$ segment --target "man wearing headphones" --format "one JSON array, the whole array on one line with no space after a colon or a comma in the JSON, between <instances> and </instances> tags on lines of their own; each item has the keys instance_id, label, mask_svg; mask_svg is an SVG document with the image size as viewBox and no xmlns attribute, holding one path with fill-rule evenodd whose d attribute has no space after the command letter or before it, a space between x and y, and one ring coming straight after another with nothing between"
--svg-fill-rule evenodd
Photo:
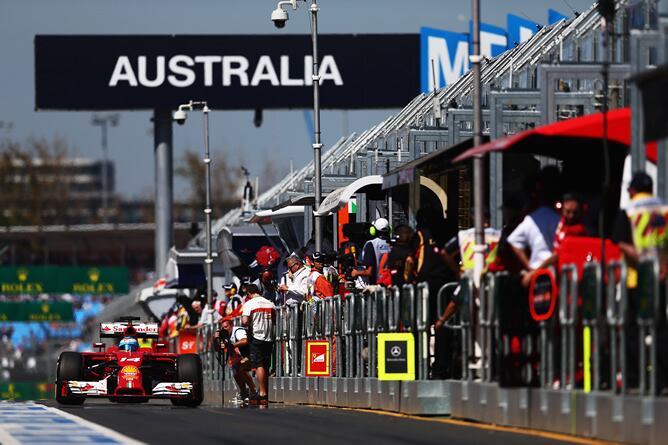
<instances>
[{"instance_id":1,"label":"man wearing headphones","mask_svg":"<svg viewBox=\"0 0 668 445\"><path fill-rule=\"evenodd\" d=\"M371 229L372 233L375 237L364 244L360 259L360 263L364 268L360 270L353 270L351 274L354 278L360 277L364 281L365 285L376 284L380 261L382 256L390 251L389 239L390 235L390 229L388 220L384 218L379 218L374 221Z\"/></svg>"}]
</instances>

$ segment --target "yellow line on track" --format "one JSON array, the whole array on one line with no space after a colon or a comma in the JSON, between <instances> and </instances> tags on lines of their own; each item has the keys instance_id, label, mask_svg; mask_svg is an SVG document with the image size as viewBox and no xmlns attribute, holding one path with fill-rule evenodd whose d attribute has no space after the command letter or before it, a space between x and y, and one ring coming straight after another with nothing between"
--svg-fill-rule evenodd
<instances>
[{"instance_id":1,"label":"yellow line on track","mask_svg":"<svg viewBox=\"0 0 668 445\"><path fill-rule=\"evenodd\" d=\"M304 406L327 409L336 409L348 411L354 411L422 421L433 422L455 425L493 431L519 434L584 445L590 445L615 444L615 442L609 442L601 440L568 435L552 432L526 429L522 428L481 423L457 419L419 416L378 410L358 408L335 407L307 404L303 405Z\"/></svg>"}]
</instances>

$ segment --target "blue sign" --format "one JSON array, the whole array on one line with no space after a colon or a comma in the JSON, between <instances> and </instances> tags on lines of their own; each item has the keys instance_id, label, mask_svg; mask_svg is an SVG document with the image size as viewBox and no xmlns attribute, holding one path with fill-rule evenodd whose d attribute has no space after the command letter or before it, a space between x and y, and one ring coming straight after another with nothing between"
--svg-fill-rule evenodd
<instances>
[{"instance_id":1,"label":"blue sign","mask_svg":"<svg viewBox=\"0 0 668 445\"><path fill-rule=\"evenodd\" d=\"M548 25L551 25L560 21L564 19L568 19L569 17L553 9L548 9Z\"/></svg>"},{"instance_id":2,"label":"blue sign","mask_svg":"<svg viewBox=\"0 0 668 445\"><path fill-rule=\"evenodd\" d=\"M472 51L472 21L469 21L469 34L423 27L420 31L421 93L429 93L435 88L441 88L453 83L470 69L469 55ZM513 14L507 14L507 30L487 23L481 23L480 36L480 51L482 56L493 58L514 47L530 39L543 25L536 22ZM550 25L564 19L570 18L553 9L548 9L548 21Z\"/></svg>"},{"instance_id":3,"label":"blue sign","mask_svg":"<svg viewBox=\"0 0 668 445\"><path fill-rule=\"evenodd\" d=\"M481 23L480 28L480 51L481 55L491 58L498 56L508 49L508 36L506 32L503 28L485 23ZM472 21L469 21L469 35L470 37L473 33L473 25ZM472 41L469 36L469 38L472 49Z\"/></svg>"},{"instance_id":4,"label":"blue sign","mask_svg":"<svg viewBox=\"0 0 668 445\"><path fill-rule=\"evenodd\" d=\"M421 92L431 92L435 86L438 88L453 83L469 69L469 46L467 34L422 27L420 31L421 49Z\"/></svg>"},{"instance_id":5,"label":"blue sign","mask_svg":"<svg viewBox=\"0 0 668 445\"><path fill-rule=\"evenodd\" d=\"M525 18L511 14L507 14L508 43L508 47L512 48L530 39L541 27L541 25Z\"/></svg>"}]
</instances>

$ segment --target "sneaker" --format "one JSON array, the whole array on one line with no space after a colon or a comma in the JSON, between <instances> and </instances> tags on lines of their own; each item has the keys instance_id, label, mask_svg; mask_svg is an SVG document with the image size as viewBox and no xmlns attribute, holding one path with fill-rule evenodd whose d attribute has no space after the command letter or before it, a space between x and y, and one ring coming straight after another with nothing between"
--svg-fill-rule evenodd
<instances>
[{"instance_id":1,"label":"sneaker","mask_svg":"<svg viewBox=\"0 0 668 445\"><path fill-rule=\"evenodd\" d=\"M238 393L237 392L234 398L230 399L230 403L235 404L241 404L244 402L244 398Z\"/></svg>"},{"instance_id":2,"label":"sneaker","mask_svg":"<svg viewBox=\"0 0 668 445\"><path fill-rule=\"evenodd\" d=\"M268 406L269 402L268 399L268 395L264 395L266 396L259 396L258 399L258 404L262 406Z\"/></svg>"}]
</instances>

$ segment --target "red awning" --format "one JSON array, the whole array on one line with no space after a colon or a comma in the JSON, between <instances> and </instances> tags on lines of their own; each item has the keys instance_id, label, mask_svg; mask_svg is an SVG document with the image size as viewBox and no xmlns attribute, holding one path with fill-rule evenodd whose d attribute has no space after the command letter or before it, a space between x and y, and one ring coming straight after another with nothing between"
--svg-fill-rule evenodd
<instances>
[{"instance_id":1,"label":"red awning","mask_svg":"<svg viewBox=\"0 0 668 445\"><path fill-rule=\"evenodd\" d=\"M511 136L497 139L490 142L468 150L453 160L454 163L469 159L477 155L486 153L510 150L559 157L566 154L570 145L575 149L581 149L581 144L569 144L567 139L594 140L601 140L603 136L603 113L597 113L546 125ZM631 108L614 109L608 113L608 141L627 147L631 144ZM656 143L647 143L647 159L656 163ZM551 143L547 144L548 139Z\"/></svg>"}]
</instances>

